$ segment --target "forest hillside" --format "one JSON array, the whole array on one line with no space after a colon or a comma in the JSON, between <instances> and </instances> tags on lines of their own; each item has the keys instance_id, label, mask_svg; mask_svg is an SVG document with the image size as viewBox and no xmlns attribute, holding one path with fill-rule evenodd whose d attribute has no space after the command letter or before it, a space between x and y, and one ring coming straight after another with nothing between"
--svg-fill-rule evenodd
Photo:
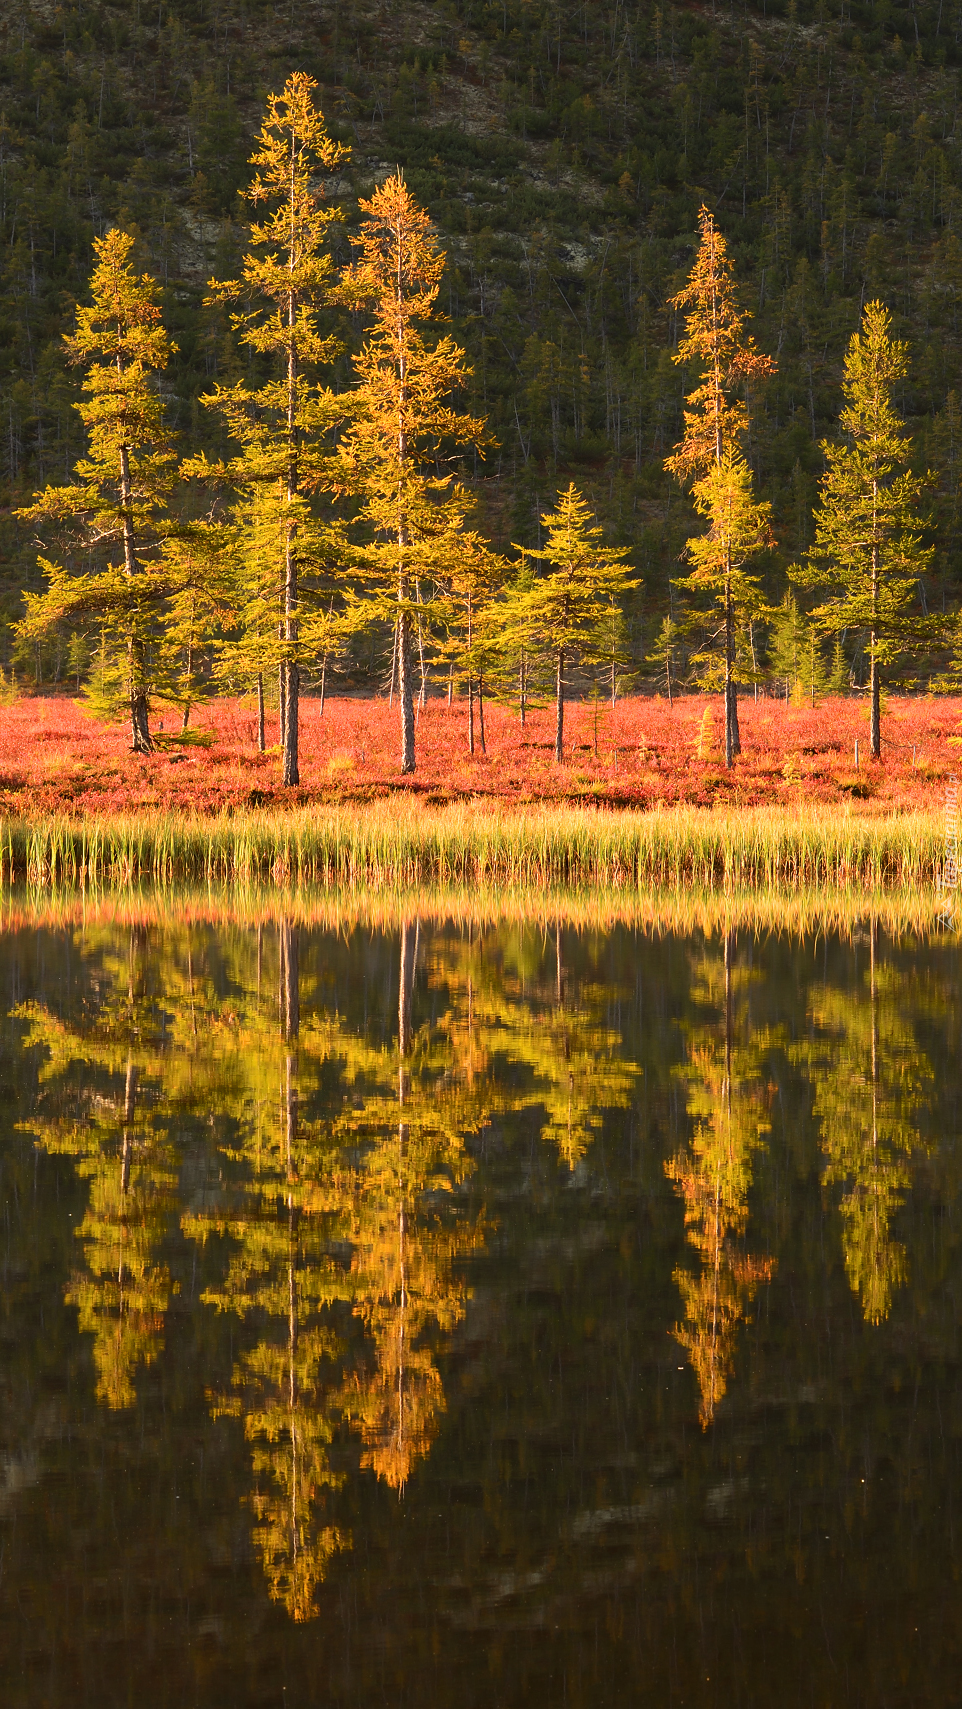
<instances>
[{"instance_id":1,"label":"forest hillside","mask_svg":"<svg viewBox=\"0 0 962 1709\"><path fill-rule=\"evenodd\" d=\"M867 301L883 298L911 355L897 404L911 427L916 465L938 474L925 499L938 543L922 601L951 605L962 566L958 488L962 471L962 166L958 96L962 7L954 0L914 4L764 0L763 8L512 0L329 0L76 0L12 0L0 20L0 529L5 627L0 654L9 663L23 590L40 585L31 528L13 514L43 484L66 479L82 446L78 373L67 366L61 342L89 285L93 241L117 223L135 235L140 263L160 281L164 321L179 348L164 376L164 404L181 452L220 452L218 419L197 402L214 381L236 380L243 362L223 308L205 304L207 280L234 274L245 241L247 164L267 97L296 69L312 75L331 135L351 149L347 164L324 189L346 212L333 240L346 263L361 196L399 167L435 223L448 258L440 302L473 367L463 408L488 419L496 444L465 466L479 493L481 524L497 546L538 542L539 515L574 478L615 546L627 546L638 581L630 614L639 652L667 611L693 510L663 464L680 434L686 374L671 359L683 326L669 304L693 265L699 207L708 205L729 246L758 347L777 359L777 374L751 396L748 452L759 496L771 503L775 543L761 566L772 597L782 598L785 569L810 542L823 438L837 432L843 354ZM349 325L330 383L346 388L361 324Z\"/></svg>"}]
</instances>

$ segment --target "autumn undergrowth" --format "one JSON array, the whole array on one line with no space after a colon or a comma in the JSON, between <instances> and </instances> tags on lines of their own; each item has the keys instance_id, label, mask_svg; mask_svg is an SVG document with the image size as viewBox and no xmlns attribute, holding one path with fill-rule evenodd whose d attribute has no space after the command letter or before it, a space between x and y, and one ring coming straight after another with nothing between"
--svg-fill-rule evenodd
<instances>
[{"instance_id":1,"label":"autumn undergrowth","mask_svg":"<svg viewBox=\"0 0 962 1709\"><path fill-rule=\"evenodd\" d=\"M884 714L882 763L868 761L868 711L863 697L831 698L812 708L765 699L739 707L743 750L729 771L723 764L720 704L716 696L630 697L612 708L604 701L573 703L566 711L564 763L556 764L551 706L531 708L524 728L511 707L486 706L486 752L468 753L466 704L431 698L417 721L417 772L409 778L400 773L397 708L384 699L344 697L301 701L300 787L281 786L276 712L267 721L268 752L259 753L254 702L220 700L193 710L187 746L179 722L161 709L151 723L158 749L149 756L131 754L128 729L96 720L82 703L63 696L25 698L0 709L0 814L35 822L45 817L110 817L132 813L215 818L260 807L285 816L299 807L329 807L393 800L438 804L472 801L506 808L546 803L643 810L688 806L714 810L758 806L832 806L884 813L939 807L947 776L959 766L962 699L893 696Z\"/></svg>"}]
</instances>

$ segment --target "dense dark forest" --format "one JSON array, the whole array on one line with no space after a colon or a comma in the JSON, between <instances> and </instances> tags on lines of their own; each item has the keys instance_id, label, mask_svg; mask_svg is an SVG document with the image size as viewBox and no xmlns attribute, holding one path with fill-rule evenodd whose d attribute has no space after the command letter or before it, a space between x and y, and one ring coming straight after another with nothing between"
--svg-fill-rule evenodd
<instances>
[{"instance_id":1,"label":"dense dark forest","mask_svg":"<svg viewBox=\"0 0 962 1709\"><path fill-rule=\"evenodd\" d=\"M40 584L30 530L12 514L41 484L66 478L81 447L77 372L66 365L60 340L88 286L93 240L117 222L136 235L141 261L161 281L165 321L179 348L163 384L181 451L220 450L218 419L198 401L213 380L237 377L250 356L238 352L224 310L205 306L205 281L234 272L245 240L247 162L267 94L296 69L314 76L331 134L351 148L348 166L326 189L345 209L334 239L345 262L359 197L398 165L436 223L449 258L441 303L474 368L464 407L488 417L497 446L466 468L479 490L482 524L498 546L537 541L539 514L574 477L616 544L628 546L640 577L631 616L638 658L669 608L693 511L662 465L679 434L686 373L670 360L682 327L667 302L684 281L696 249L698 207L708 204L731 249L759 348L777 359L777 374L750 396L750 457L760 495L771 501L777 544L764 563L770 595L782 598L785 569L810 542L823 438L836 430L843 353L867 300L882 297L911 348L910 378L898 403L914 434L917 466L937 472L926 500L937 546L922 603L951 605L962 566L959 490L962 467L962 179L958 103L962 5L934 0L901 9L888 0L734 7L450 0L443 4L239 0L14 1L0 21L0 528L6 661L16 656L21 591ZM362 328L347 321L333 385L347 387Z\"/></svg>"}]
</instances>

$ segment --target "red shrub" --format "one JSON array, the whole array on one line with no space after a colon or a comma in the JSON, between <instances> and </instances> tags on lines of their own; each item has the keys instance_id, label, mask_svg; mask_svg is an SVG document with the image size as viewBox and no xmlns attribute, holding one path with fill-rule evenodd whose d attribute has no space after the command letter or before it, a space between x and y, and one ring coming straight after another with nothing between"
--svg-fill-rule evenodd
<instances>
[{"instance_id":1,"label":"red shrub","mask_svg":"<svg viewBox=\"0 0 962 1709\"><path fill-rule=\"evenodd\" d=\"M97 814L147 807L209 814L258 802L360 800L402 789L437 801L465 797L497 797L507 802L551 799L637 806L674 803L870 800L887 810L926 805L938 798L959 752L948 739L962 732L962 700L891 699L883 719L883 760L869 763L867 708L863 699L830 699L813 708L744 699L740 708L743 752L729 774L722 765L720 703L699 695L668 703L663 698L633 698L609 705L577 704L566 709L564 764L554 762L554 715L551 706L529 713L524 731L516 713L490 704L485 709L487 754L468 755L466 702L429 701L418 719L418 770L412 779L400 776L398 710L382 699L328 698L322 717L317 700L302 701L300 790L281 790L277 753L257 753L255 713L247 702L220 701L197 710L191 729L212 737L211 747L176 746L180 719L162 713L153 720L159 751L146 758L131 755L125 727L96 722L80 703L64 698L30 698L0 709L0 805L6 813L28 815L58 811ZM268 742L277 738L277 717L268 723ZM859 739L860 770L853 761Z\"/></svg>"}]
</instances>

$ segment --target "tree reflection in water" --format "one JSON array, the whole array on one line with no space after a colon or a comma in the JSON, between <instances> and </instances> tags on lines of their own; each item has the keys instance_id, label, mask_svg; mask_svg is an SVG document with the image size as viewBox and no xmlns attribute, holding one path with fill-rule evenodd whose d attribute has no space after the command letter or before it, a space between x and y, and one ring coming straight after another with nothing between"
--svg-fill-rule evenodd
<instances>
[{"instance_id":1,"label":"tree reflection in water","mask_svg":"<svg viewBox=\"0 0 962 1709\"><path fill-rule=\"evenodd\" d=\"M800 939L773 930L712 938L503 922L482 929L397 916L394 929L311 927L261 911L262 926L192 918L181 901L152 915L124 902L144 922L9 931L0 968L9 1003L1 1154L4 1372L0 1393L3 1636L13 1697L193 1701L251 1704L282 1683L298 1703L324 1689L344 1705L465 1694L504 1702L640 1700L836 1701L841 1678L867 1706L896 1681L919 1702L947 1704L957 1695L951 1599L957 1561L959 1204L962 1163L956 1091L960 1008L957 944L861 931Z\"/></svg>"},{"instance_id":2,"label":"tree reflection in water","mask_svg":"<svg viewBox=\"0 0 962 1709\"><path fill-rule=\"evenodd\" d=\"M47 1004L26 1005L27 1044L42 1048L41 1093L31 1130L45 1147L72 1155L93 1185L83 1226L84 1266L69 1286L83 1329L93 1331L99 1400L118 1409L135 1403L134 1373L160 1351L171 1284L163 1247L179 1232L203 1248L216 1239L226 1254L220 1280L201 1295L205 1304L253 1326L256 1339L236 1358L229 1388L209 1395L212 1414L240 1418L251 1450L253 1535L272 1594L297 1621L309 1618L330 1557L352 1541L332 1512L345 1472L332 1466L332 1446L344 1429L361 1437L361 1463L399 1493L435 1440L446 1405L437 1357L464 1316L469 1295L464 1263L485 1243L484 1211L468 1215L464 1191L474 1168L467 1144L495 1115L531 1110L549 1148L569 1171L585 1157L608 1109L628 1107L638 1070L622 1057L620 1035L602 1020L608 995L602 987L567 988L560 926L554 930L548 978L519 933L495 955L476 933L437 937L423 956L425 979L437 998L431 1023L415 1024L414 993L421 932L414 918L400 928L397 1043L378 1042L317 1003L302 1015L299 931L289 919L277 926L277 1006L263 999L264 933L239 934L221 943L219 968L195 965L191 928L164 932L134 931L123 965L105 942L83 944L90 971L79 1021L65 1021ZM216 1136L214 1189L177 1216L182 1121L203 1120ZM345 1310L363 1337L348 1333Z\"/></svg>"},{"instance_id":3,"label":"tree reflection in water","mask_svg":"<svg viewBox=\"0 0 962 1709\"><path fill-rule=\"evenodd\" d=\"M48 1151L69 1154L90 1185L87 1209L76 1235L83 1245L83 1267L75 1272L64 1297L78 1308L80 1330L92 1334L97 1399L113 1410L133 1405L136 1369L151 1365L161 1349L171 1286L170 1271L157 1252L176 1202L176 1157L156 1102L164 1049L162 1014L146 979L146 934L139 928L129 933L125 958L107 949L102 968L107 995L101 1003L89 1006L77 1022L68 1022L37 1003L24 1004L16 1012L26 1021L25 1048L40 1047L46 1057L40 1069L37 1110L28 1127Z\"/></svg>"},{"instance_id":4,"label":"tree reflection in water","mask_svg":"<svg viewBox=\"0 0 962 1709\"><path fill-rule=\"evenodd\" d=\"M909 1280L905 1246L892 1235L892 1223L911 1181L909 1165L913 1152L930 1150L920 1135L917 1117L927 1102L934 1073L908 1018L905 980L892 965L878 967L877 925L873 919L869 928L869 962L861 990L815 989L809 1013L815 1036L794 1051L797 1060L805 1067L813 1087L813 1108L820 1132L825 1185L841 1187L842 1240L847 1277L868 1322L879 1323L889 1316L894 1293Z\"/></svg>"},{"instance_id":5,"label":"tree reflection in water","mask_svg":"<svg viewBox=\"0 0 962 1709\"><path fill-rule=\"evenodd\" d=\"M229 1236L234 1246L224 1286L206 1291L205 1302L270 1326L235 1365L230 1394L212 1397L214 1413L241 1416L252 1448L254 1539L272 1595L298 1621L312 1617L316 1585L323 1579L331 1555L351 1541L329 1517L328 1501L343 1479L330 1467L329 1450L336 1424L331 1378L340 1350L339 1339L320 1313L343 1294L339 1269L329 1255L329 1243L339 1230L336 1168L324 1168L334 1162L300 1118L298 1094L300 1039L299 943L297 929L285 919L279 928L279 1029L263 1027L257 1045L258 1084L250 1087L238 1116L239 1133L230 1153L242 1172L230 1189L231 1211L182 1218L183 1231L202 1243L213 1233Z\"/></svg>"},{"instance_id":6,"label":"tree reflection in water","mask_svg":"<svg viewBox=\"0 0 962 1709\"><path fill-rule=\"evenodd\" d=\"M691 1139L664 1167L684 1201L687 1239L699 1257L698 1273L679 1267L674 1276L685 1306L685 1321L674 1332L679 1343L688 1351L699 1388L702 1428L710 1425L732 1374L738 1332L759 1285L772 1279L775 1260L743 1251L755 1154L770 1130L770 1091L763 1064L776 1039L771 1030L752 1028L746 997L749 975L735 963L735 934L727 933L721 956L705 956L694 968L693 995L698 1005L712 1010L712 1019L686 1029L686 1062L678 1069L693 1127Z\"/></svg>"},{"instance_id":7,"label":"tree reflection in water","mask_svg":"<svg viewBox=\"0 0 962 1709\"><path fill-rule=\"evenodd\" d=\"M211 1280L202 1302L244 1325L231 1376L208 1396L212 1415L238 1418L249 1446L253 1537L272 1596L298 1621L309 1619L332 1556L352 1546L341 1499L355 1441L360 1464L400 1493L437 1437L445 1409L441 1361L471 1297L465 1267L486 1241L489 1224L470 1187L476 1136L494 1120L524 1112L566 1175L586 1163L609 1112L631 1107L641 1068L625 1057L605 980L567 977L562 931L422 932L414 917L402 924L396 956L397 1023L379 1031L319 992L316 964L305 996L301 934L294 922L201 938L186 924L131 937L123 964L104 943L83 942L87 978L80 1019L68 1022L42 1003L25 1010L29 1042L45 1052L34 1132L45 1146L72 1154L93 1185L82 1233L85 1263L70 1289L95 1340L99 1397L114 1408L132 1405L136 1372L157 1357L170 1296L169 1243L185 1238L203 1250ZM709 1423L731 1377L738 1327L774 1262L743 1250L754 1159L767 1131L770 1094L763 1062L777 1035L750 1025L749 976L730 939L695 967L693 997L705 1017L688 1028L682 1077L693 1128L691 1140L665 1167L684 1202L686 1231L700 1268L675 1272L686 1315L677 1332L699 1380L702 1423ZM209 1175L203 1192L177 1193L183 1141L192 1124L202 1126ZM265 947L276 972L276 1000L265 976Z\"/></svg>"}]
</instances>

